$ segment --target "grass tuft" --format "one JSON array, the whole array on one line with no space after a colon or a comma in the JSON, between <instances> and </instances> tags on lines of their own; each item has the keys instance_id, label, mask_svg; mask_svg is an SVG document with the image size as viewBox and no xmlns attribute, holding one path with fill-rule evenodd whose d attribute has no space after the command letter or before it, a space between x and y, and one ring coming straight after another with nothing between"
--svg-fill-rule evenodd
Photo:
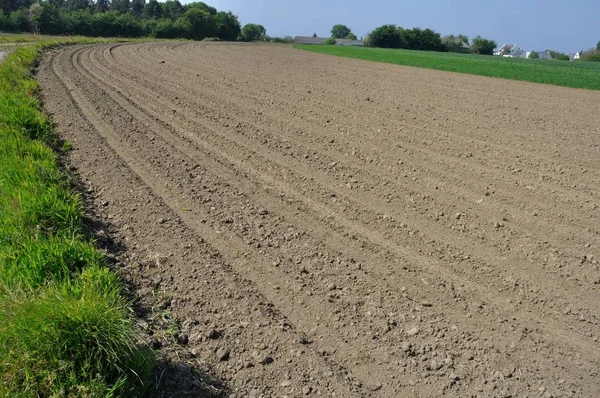
<instances>
[{"instance_id":1,"label":"grass tuft","mask_svg":"<svg viewBox=\"0 0 600 398\"><path fill-rule=\"evenodd\" d=\"M30 71L40 55L40 48L57 45L62 42L43 42L17 49L0 64L0 396L15 397L55 396L76 397L113 397L142 395L147 387L146 382L152 366L151 354L140 346L133 327L128 303L122 298L122 287L118 277L105 266L103 256L82 232L83 208L81 199L72 191L68 177L58 169L56 151L61 149L49 119L41 110L37 81L31 77ZM62 150L68 150L70 145L63 143Z\"/></svg>"}]
</instances>

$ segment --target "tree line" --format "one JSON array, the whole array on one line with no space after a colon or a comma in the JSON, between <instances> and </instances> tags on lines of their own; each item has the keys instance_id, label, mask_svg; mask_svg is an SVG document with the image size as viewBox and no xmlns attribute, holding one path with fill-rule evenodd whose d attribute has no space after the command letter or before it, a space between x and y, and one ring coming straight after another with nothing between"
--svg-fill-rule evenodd
<instances>
[{"instance_id":1,"label":"tree line","mask_svg":"<svg viewBox=\"0 0 600 398\"><path fill-rule=\"evenodd\" d=\"M185 38L199 40L210 38L232 41L237 40L249 41L262 40L266 37L266 29L261 25L251 24L241 27L238 17L231 12L219 11L203 2L194 2L184 5L177 0L169 0L163 3L153 0L0 0L0 31L11 32L27 32L51 35L77 35L103 37L126 37Z\"/></svg>"},{"instance_id":2,"label":"tree line","mask_svg":"<svg viewBox=\"0 0 600 398\"><path fill-rule=\"evenodd\" d=\"M497 42L478 36L470 41L468 37L462 34L444 36L430 29L423 29L419 28L407 29L391 24L386 24L375 29L367 35L364 41L365 46L396 49L405 49L425 51L432 51L466 53L472 53L486 55L493 55ZM336 39L357 39L350 29L346 25L339 24L332 26L331 35L323 44L336 44ZM600 61L600 41L595 49L589 50L583 53L581 59L585 61ZM551 50L546 50L552 58L558 60L570 60L569 55ZM539 58L539 53L531 52L529 58Z\"/></svg>"}]
</instances>

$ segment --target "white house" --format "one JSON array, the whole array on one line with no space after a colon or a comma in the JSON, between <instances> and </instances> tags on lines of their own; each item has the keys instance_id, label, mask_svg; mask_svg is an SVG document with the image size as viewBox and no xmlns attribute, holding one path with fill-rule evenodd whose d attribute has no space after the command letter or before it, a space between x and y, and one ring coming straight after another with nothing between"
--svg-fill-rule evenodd
<instances>
[{"instance_id":1,"label":"white house","mask_svg":"<svg viewBox=\"0 0 600 398\"><path fill-rule=\"evenodd\" d=\"M551 54L547 52L537 52L533 51L531 52L526 52L526 58L530 58L530 55L533 53L537 53L538 57L536 58L540 59L551 60L552 58Z\"/></svg>"},{"instance_id":2,"label":"white house","mask_svg":"<svg viewBox=\"0 0 600 398\"><path fill-rule=\"evenodd\" d=\"M527 53L521 48L514 44L504 44L498 51L494 53L494 55L506 57L517 58L525 58Z\"/></svg>"},{"instance_id":3,"label":"white house","mask_svg":"<svg viewBox=\"0 0 600 398\"><path fill-rule=\"evenodd\" d=\"M584 51L582 50L576 53L575 54L573 58L574 60L578 60L581 59L584 53Z\"/></svg>"}]
</instances>

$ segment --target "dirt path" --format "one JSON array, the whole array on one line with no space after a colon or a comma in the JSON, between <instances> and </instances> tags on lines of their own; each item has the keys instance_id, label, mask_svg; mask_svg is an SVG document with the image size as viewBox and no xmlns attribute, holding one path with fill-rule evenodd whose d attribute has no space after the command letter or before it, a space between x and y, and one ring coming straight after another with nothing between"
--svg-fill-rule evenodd
<instances>
[{"instance_id":1,"label":"dirt path","mask_svg":"<svg viewBox=\"0 0 600 398\"><path fill-rule=\"evenodd\" d=\"M193 43L76 46L51 53L38 70L45 102L61 133L75 145L70 162L127 248L128 278L138 285L142 300L170 312L181 323L172 340L151 341L173 361L180 354L194 369L223 381L230 396L456 396L599 396L600 271L598 266L600 182L600 93L363 62L300 52L287 47ZM158 388L177 392L177 383L167 377ZM199 393L199 384L184 386L191 393Z\"/></svg>"}]
</instances>

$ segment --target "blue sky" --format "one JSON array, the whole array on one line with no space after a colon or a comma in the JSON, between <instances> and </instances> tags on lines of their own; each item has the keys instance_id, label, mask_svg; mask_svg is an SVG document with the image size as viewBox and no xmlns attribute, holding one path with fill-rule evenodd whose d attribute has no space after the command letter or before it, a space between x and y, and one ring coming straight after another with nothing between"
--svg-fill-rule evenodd
<instances>
[{"instance_id":1,"label":"blue sky","mask_svg":"<svg viewBox=\"0 0 600 398\"><path fill-rule=\"evenodd\" d=\"M478 34L494 40L500 45L504 43L517 44L527 50L539 50L553 49L564 52L574 52L596 46L600 38L600 0L456 0L452 1L440 0L397 1L391 0L253 0L203 0L208 4L225 11L231 10L239 17L242 24L252 22L264 25L268 34L273 36L292 35L313 35L328 36L332 25L339 23L349 26L359 37L367 34L375 27L390 23L407 28L417 27L430 28L442 34L461 33L473 38Z\"/></svg>"}]
</instances>

